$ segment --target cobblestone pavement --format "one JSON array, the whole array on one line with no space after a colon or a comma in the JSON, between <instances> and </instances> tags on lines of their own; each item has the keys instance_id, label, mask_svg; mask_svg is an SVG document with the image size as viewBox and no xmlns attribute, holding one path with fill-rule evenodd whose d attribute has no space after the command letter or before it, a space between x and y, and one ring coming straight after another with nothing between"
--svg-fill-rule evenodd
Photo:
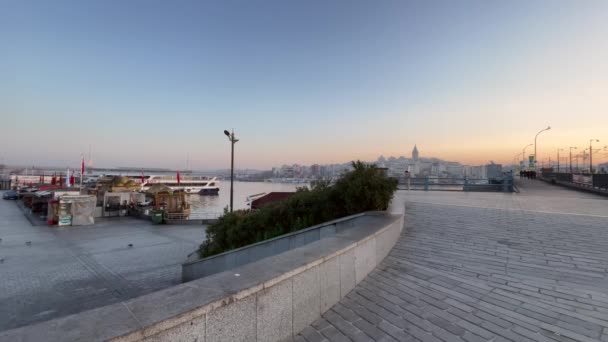
<instances>
[{"instance_id":1,"label":"cobblestone pavement","mask_svg":"<svg viewBox=\"0 0 608 342\"><path fill-rule=\"evenodd\" d=\"M540 183L522 184L521 194L487 194L400 192L395 201L394 212L401 204L406 206L406 227L400 240L386 259L347 296L297 337L297 341L596 341L608 341L608 202L602 198L555 189Z\"/></svg>"},{"instance_id":2,"label":"cobblestone pavement","mask_svg":"<svg viewBox=\"0 0 608 342\"><path fill-rule=\"evenodd\" d=\"M154 226L144 221L126 218L116 218L99 221L94 226L84 227L51 228L47 226L32 226L14 202L3 200L0 205L0 331L54 318L109 304L171 286L181 282L181 264L189 253L193 251L204 238L203 226Z\"/></svg>"}]
</instances>

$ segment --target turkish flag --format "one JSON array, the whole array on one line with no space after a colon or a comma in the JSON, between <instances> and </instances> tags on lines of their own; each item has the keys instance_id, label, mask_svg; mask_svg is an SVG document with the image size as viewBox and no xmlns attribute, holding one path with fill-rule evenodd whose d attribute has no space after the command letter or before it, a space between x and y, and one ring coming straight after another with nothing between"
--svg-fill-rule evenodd
<instances>
[{"instance_id":1,"label":"turkish flag","mask_svg":"<svg viewBox=\"0 0 608 342\"><path fill-rule=\"evenodd\" d=\"M85 169L84 157L81 154L81 178L84 175Z\"/></svg>"},{"instance_id":2,"label":"turkish flag","mask_svg":"<svg viewBox=\"0 0 608 342\"><path fill-rule=\"evenodd\" d=\"M181 181L180 172L178 169L177 174L177 179L178 187L181 183Z\"/></svg>"}]
</instances>

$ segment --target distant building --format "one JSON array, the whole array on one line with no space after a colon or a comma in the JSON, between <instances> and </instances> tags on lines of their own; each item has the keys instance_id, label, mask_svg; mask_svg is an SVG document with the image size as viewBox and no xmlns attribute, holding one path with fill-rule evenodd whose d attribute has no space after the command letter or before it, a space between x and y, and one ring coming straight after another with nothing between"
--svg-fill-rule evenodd
<instances>
[{"instance_id":1,"label":"distant building","mask_svg":"<svg viewBox=\"0 0 608 342\"><path fill-rule=\"evenodd\" d=\"M419 152L416 145L415 145L412 152L412 160L416 162L417 160L418 162L419 156Z\"/></svg>"},{"instance_id":2,"label":"distant building","mask_svg":"<svg viewBox=\"0 0 608 342\"><path fill-rule=\"evenodd\" d=\"M293 166L283 165L281 168L280 172L280 176L286 178L293 178L295 174L295 171Z\"/></svg>"},{"instance_id":3,"label":"distant building","mask_svg":"<svg viewBox=\"0 0 608 342\"><path fill-rule=\"evenodd\" d=\"M502 165L500 164L496 164L492 162L493 163L488 164L485 166L487 178L490 179L494 179L502 177Z\"/></svg>"},{"instance_id":4,"label":"distant building","mask_svg":"<svg viewBox=\"0 0 608 342\"><path fill-rule=\"evenodd\" d=\"M486 179L487 177L486 168L483 164L479 166L471 166L467 168L467 177L474 179Z\"/></svg>"},{"instance_id":5,"label":"distant building","mask_svg":"<svg viewBox=\"0 0 608 342\"><path fill-rule=\"evenodd\" d=\"M320 170L321 168L319 164L314 164L310 166L311 175L315 177L321 176L320 175Z\"/></svg>"},{"instance_id":6,"label":"distant building","mask_svg":"<svg viewBox=\"0 0 608 342\"><path fill-rule=\"evenodd\" d=\"M459 164L448 164L446 167L446 172L452 176L456 176L460 177L464 175L464 166Z\"/></svg>"}]
</instances>

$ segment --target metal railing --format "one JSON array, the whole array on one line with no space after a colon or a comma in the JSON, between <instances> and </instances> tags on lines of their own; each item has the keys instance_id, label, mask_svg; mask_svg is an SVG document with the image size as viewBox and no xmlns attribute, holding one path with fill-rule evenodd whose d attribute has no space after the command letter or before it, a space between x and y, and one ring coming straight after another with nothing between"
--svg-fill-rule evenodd
<instances>
[{"instance_id":1,"label":"metal railing","mask_svg":"<svg viewBox=\"0 0 608 342\"><path fill-rule=\"evenodd\" d=\"M501 179L467 178L469 177L459 178L445 178L423 177L416 177L408 178L402 177L398 179L399 182L398 189L405 190L443 191L484 191L507 192L513 192L513 178L509 175L508 175Z\"/></svg>"},{"instance_id":2,"label":"metal railing","mask_svg":"<svg viewBox=\"0 0 608 342\"><path fill-rule=\"evenodd\" d=\"M602 190L608 190L608 174L563 173L551 172L545 172L541 174L542 178L552 183L561 183L570 184L578 187L595 189Z\"/></svg>"},{"instance_id":3,"label":"metal railing","mask_svg":"<svg viewBox=\"0 0 608 342\"><path fill-rule=\"evenodd\" d=\"M222 213L216 212L195 212L190 214L180 213L166 213L165 218L169 220L210 220L217 219L222 216Z\"/></svg>"}]
</instances>

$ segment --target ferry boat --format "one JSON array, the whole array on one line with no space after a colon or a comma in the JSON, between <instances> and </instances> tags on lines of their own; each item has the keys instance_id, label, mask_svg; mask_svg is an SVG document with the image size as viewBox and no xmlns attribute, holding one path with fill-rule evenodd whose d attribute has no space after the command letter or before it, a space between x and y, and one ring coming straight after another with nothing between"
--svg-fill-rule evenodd
<instances>
[{"instance_id":1,"label":"ferry boat","mask_svg":"<svg viewBox=\"0 0 608 342\"><path fill-rule=\"evenodd\" d=\"M193 176L180 176L180 181L178 185L177 176L161 175L144 176L144 183L142 184L141 191L145 191L150 188L150 186L157 184L162 184L167 186L174 190L183 190L187 193L198 193L202 195L217 195L219 192L219 181L217 177Z\"/></svg>"}]
</instances>

